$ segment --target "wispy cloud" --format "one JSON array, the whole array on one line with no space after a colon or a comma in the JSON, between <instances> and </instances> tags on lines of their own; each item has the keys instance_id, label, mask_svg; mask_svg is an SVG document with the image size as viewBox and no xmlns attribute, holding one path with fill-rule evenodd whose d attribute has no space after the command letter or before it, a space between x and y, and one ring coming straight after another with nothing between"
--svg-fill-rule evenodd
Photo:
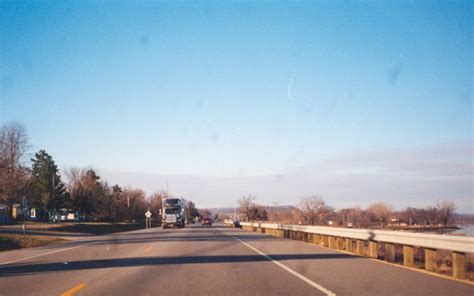
<instances>
[{"instance_id":1,"label":"wispy cloud","mask_svg":"<svg viewBox=\"0 0 474 296\"><path fill-rule=\"evenodd\" d=\"M289 84L287 88L288 92L288 97L290 100L294 100L293 96L292 98L291 88L293 84L293 80L291 77L290 80Z\"/></svg>"}]
</instances>

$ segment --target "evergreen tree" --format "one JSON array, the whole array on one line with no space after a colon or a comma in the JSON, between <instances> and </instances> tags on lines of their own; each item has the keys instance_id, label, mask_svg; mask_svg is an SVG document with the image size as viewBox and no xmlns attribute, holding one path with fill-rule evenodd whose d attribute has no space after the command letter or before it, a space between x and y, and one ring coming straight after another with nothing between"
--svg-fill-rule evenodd
<instances>
[{"instance_id":1,"label":"evergreen tree","mask_svg":"<svg viewBox=\"0 0 474 296\"><path fill-rule=\"evenodd\" d=\"M87 212L93 220L101 220L103 217L103 212L104 206L111 206L106 204L104 199L105 195L105 190L104 185L100 181L100 177L93 169L89 169L85 175L84 185L90 208L86 210L86 214Z\"/></svg>"},{"instance_id":2,"label":"evergreen tree","mask_svg":"<svg viewBox=\"0 0 474 296\"><path fill-rule=\"evenodd\" d=\"M112 210L112 196L110 193L110 189L106 182L100 182L100 176L92 169L90 169L78 178L77 183L71 190L72 204L74 210L79 211L82 218L95 221L104 221L113 219Z\"/></svg>"},{"instance_id":3,"label":"evergreen tree","mask_svg":"<svg viewBox=\"0 0 474 296\"><path fill-rule=\"evenodd\" d=\"M90 219L92 212L92 197L90 191L88 191L81 181L75 187L71 192L72 206L74 210L80 213L81 219Z\"/></svg>"},{"instance_id":4,"label":"evergreen tree","mask_svg":"<svg viewBox=\"0 0 474 296\"><path fill-rule=\"evenodd\" d=\"M126 205L123 200L123 192L120 186L116 184L112 188L110 193L111 197L111 211L112 211L111 215L114 222L116 222L125 218L126 209Z\"/></svg>"},{"instance_id":5,"label":"evergreen tree","mask_svg":"<svg viewBox=\"0 0 474 296\"><path fill-rule=\"evenodd\" d=\"M194 220L195 218L195 217L199 216L199 214L198 210L195 206L195 204L191 201L187 201L184 209L185 215L187 220Z\"/></svg>"},{"instance_id":6,"label":"evergreen tree","mask_svg":"<svg viewBox=\"0 0 474 296\"><path fill-rule=\"evenodd\" d=\"M35 154L35 158L31 159L33 163L32 168L31 182L32 202L32 206L43 211L43 219L45 219L45 214L47 211L50 221L57 210L68 205L68 194L66 191L64 183L61 181L61 177L58 169L52 157L45 150L41 150Z\"/></svg>"}]
</instances>

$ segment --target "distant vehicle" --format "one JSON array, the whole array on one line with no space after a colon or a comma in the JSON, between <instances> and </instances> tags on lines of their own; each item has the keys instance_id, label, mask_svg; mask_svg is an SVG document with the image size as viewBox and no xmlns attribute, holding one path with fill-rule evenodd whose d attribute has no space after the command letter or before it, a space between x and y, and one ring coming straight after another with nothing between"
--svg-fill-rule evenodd
<instances>
[{"instance_id":1,"label":"distant vehicle","mask_svg":"<svg viewBox=\"0 0 474 296\"><path fill-rule=\"evenodd\" d=\"M185 227L185 222L186 220L184 212L185 200L182 198L164 198L162 204L162 209L161 213L162 215L162 228L164 229L170 226L176 226L180 228Z\"/></svg>"},{"instance_id":2,"label":"distant vehicle","mask_svg":"<svg viewBox=\"0 0 474 296\"><path fill-rule=\"evenodd\" d=\"M75 222L79 221L79 214L78 212L74 212L68 209L59 209L57 212L55 217L55 221L67 222L68 221L75 221Z\"/></svg>"},{"instance_id":3,"label":"distant vehicle","mask_svg":"<svg viewBox=\"0 0 474 296\"><path fill-rule=\"evenodd\" d=\"M210 218L203 218L202 220L202 224L203 226L206 225L212 226L213 220Z\"/></svg>"}]
</instances>

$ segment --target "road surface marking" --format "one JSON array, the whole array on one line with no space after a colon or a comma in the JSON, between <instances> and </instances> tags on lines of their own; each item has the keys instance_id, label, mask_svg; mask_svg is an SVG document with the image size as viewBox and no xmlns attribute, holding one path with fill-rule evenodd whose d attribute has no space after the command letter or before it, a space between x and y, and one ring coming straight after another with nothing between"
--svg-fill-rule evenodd
<instances>
[{"instance_id":1,"label":"road surface marking","mask_svg":"<svg viewBox=\"0 0 474 296\"><path fill-rule=\"evenodd\" d=\"M147 252L153 249L153 246L148 247L146 250L145 248L145 252Z\"/></svg>"},{"instance_id":2,"label":"road surface marking","mask_svg":"<svg viewBox=\"0 0 474 296\"><path fill-rule=\"evenodd\" d=\"M92 242L76 246L68 248L58 250L50 252L40 254L23 258L18 259L10 261L0 263L0 266L3 265L9 264L26 260L34 258L52 254L66 251L78 248L85 246L99 243L101 241L94 241L96 242Z\"/></svg>"},{"instance_id":3,"label":"road surface marking","mask_svg":"<svg viewBox=\"0 0 474 296\"><path fill-rule=\"evenodd\" d=\"M360 256L354 253L343 250L337 250L328 248L330 247L325 247L321 245L312 243L310 242L298 241L312 246L316 246L320 248L327 249L333 251L335 251L353 256L370 260L374 262L380 263L403 269L417 272L425 274L452 281L471 285L474 286L474 282L470 281L471 280L455 278L451 276L447 276L447 275L429 271L422 269L414 267L410 267L399 264L386 261L374 258Z\"/></svg>"},{"instance_id":4,"label":"road surface marking","mask_svg":"<svg viewBox=\"0 0 474 296\"><path fill-rule=\"evenodd\" d=\"M334 296L337 295L333 292L316 283L299 273L290 268L283 264L278 261L275 260L268 255L240 239L231 234L225 233L227 235L233 237L233 238L254 251L267 259L283 269L304 281L310 285L324 293L329 296Z\"/></svg>"},{"instance_id":5,"label":"road surface marking","mask_svg":"<svg viewBox=\"0 0 474 296\"><path fill-rule=\"evenodd\" d=\"M86 287L87 285L82 283L61 294L61 296L71 296L75 294Z\"/></svg>"}]
</instances>

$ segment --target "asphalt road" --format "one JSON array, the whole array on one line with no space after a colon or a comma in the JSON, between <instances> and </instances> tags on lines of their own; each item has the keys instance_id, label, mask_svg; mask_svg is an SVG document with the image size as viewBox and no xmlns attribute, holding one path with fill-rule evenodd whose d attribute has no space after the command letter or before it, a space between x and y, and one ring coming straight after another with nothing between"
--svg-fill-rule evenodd
<instances>
[{"instance_id":1,"label":"asphalt road","mask_svg":"<svg viewBox=\"0 0 474 296\"><path fill-rule=\"evenodd\" d=\"M156 228L111 235L90 237L66 243L61 243L39 248L0 252L0 295L60 295L64 293L80 295L333 295L474 295L474 286L390 265L365 258L340 253L309 244L231 228L194 226L183 229L165 229Z\"/></svg>"}]
</instances>

